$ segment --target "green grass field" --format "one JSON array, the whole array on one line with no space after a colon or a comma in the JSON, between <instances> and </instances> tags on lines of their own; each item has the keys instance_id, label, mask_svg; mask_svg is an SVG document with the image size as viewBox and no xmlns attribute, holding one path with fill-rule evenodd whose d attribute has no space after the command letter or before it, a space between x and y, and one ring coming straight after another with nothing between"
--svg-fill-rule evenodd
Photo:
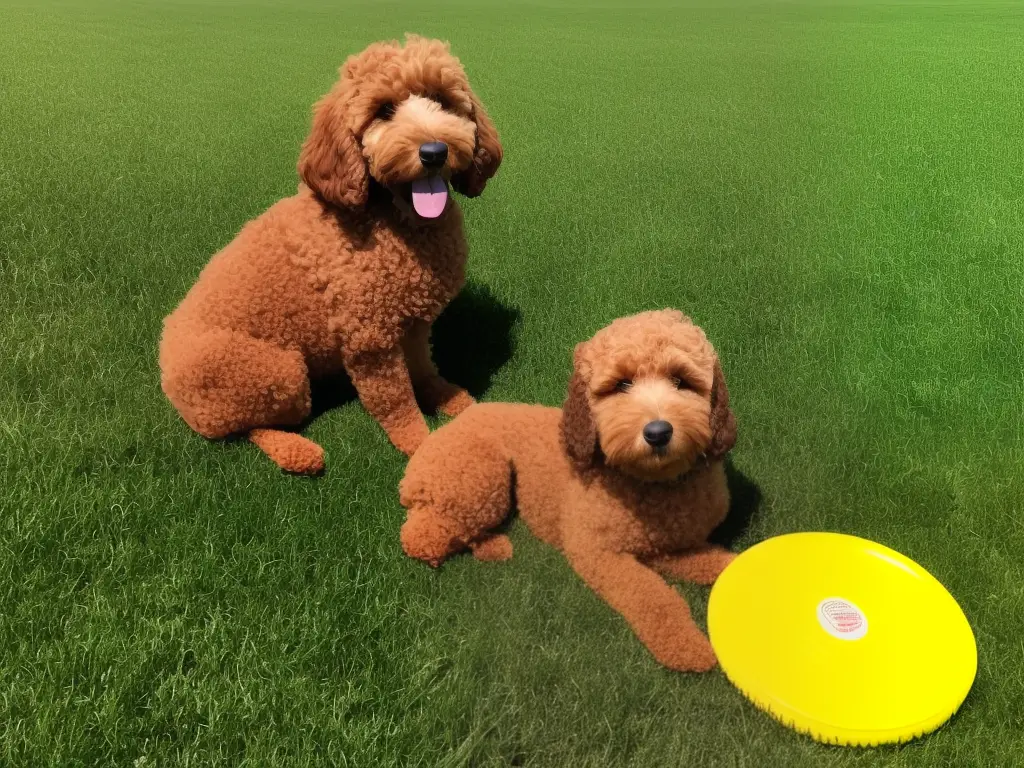
<instances>
[{"instance_id":1,"label":"green grass field","mask_svg":"<svg viewBox=\"0 0 1024 768\"><path fill-rule=\"evenodd\" d=\"M911 3L588 4L226 2L95 2L0 6L0 765L695 766L1014 765L1024 746L1024 8L1012 2ZM688 311L721 351L741 432L733 462L760 503L734 543L739 549L781 532L822 529L864 535L904 552L934 573L960 601L979 639L979 677L960 714L937 734L904 747L857 751L818 746L756 712L718 672L689 677L660 669L619 618L578 581L562 558L514 524L515 559L498 567L460 558L436 573L401 554L396 486L405 463L356 401L326 409L306 431L328 451L328 473L314 480L284 476L249 444L209 444L187 430L160 393L155 351L161 322L211 256L249 219L296 188L295 162L314 101L329 88L345 55L408 31L450 39L502 133L507 161L483 197L464 203L471 246L470 289L440 324L437 355L452 378L469 381L484 399L560 403L570 370L570 347L618 315L669 305ZM686 590L702 623L707 591Z\"/></svg>"}]
</instances>

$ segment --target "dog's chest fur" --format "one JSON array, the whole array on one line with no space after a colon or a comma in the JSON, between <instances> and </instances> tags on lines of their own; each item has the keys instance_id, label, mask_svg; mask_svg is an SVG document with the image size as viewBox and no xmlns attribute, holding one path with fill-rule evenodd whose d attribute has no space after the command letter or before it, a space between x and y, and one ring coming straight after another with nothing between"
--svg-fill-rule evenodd
<instances>
[{"instance_id":1,"label":"dog's chest fur","mask_svg":"<svg viewBox=\"0 0 1024 768\"><path fill-rule=\"evenodd\" d=\"M598 480L589 492L595 494L597 503L604 508L601 515L593 515L592 519L602 529L597 532L608 548L641 556L649 556L680 551L701 545L724 518L728 509L728 493L723 466L719 463L704 468L683 481L669 484L653 483L639 483L613 475Z\"/></svg>"},{"instance_id":2,"label":"dog's chest fur","mask_svg":"<svg viewBox=\"0 0 1024 768\"><path fill-rule=\"evenodd\" d=\"M343 336L345 348L352 354L390 349L397 345L412 321L433 322L463 285L468 248L463 231L461 214L454 202L449 200L449 208L438 221L411 227L393 212L359 221L337 218L334 225L338 228L337 247L320 253L315 268L316 281L329 306L329 330Z\"/></svg>"}]
</instances>

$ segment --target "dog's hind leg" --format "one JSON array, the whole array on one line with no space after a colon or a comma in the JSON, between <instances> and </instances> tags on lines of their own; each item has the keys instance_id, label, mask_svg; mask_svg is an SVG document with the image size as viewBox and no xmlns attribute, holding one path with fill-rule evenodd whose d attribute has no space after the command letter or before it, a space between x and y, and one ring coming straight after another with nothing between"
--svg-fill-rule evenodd
<instances>
[{"instance_id":1,"label":"dog's hind leg","mask_svg":"<svg viewBox=\"0 0 1024 768\"><path fill-rule=\"evenodd\" d=\"M475 558L480 561L493 562L508 560L512 557L513 551L512 542L506 534L489 534L473 542L470 542L470 548Z\"/></svg>"},{"instance_id":2,"label":"dog's hind leg","mask_svg":"<svg viewBox=\"0 0 1024 768\"><path fill-rule=\"evenodd\" d=\"M503 534L493 532L510 513L512 492L512 467L510 459L497 447L460 433L461 424L457 421L441 429L414 456L400 485L400 502L409 511L400 533L401 545L408 556L424 561L436 567L452 554L469 548L480 560L504 560L512 556L512 542Z\"/></svg>"},{"instance_id":3,"label":"dog's hind leg","mask_svg":"<svg viewBox=\"0 0 1024 768\"><path fill-rule=\"evenodd\" d=\"M222 329L212 329L192 335L176 331L165 335L160 349L161 381L163 390L186 423L202 436L212 439L248 433L251 440L284 470L314 474L323 467L323 451L316 444L297 434L266 428L296 426L307 418L311 405L310 388L306 363L298 351L286 349L237 331Z\"/></svg>"}]
</instances>

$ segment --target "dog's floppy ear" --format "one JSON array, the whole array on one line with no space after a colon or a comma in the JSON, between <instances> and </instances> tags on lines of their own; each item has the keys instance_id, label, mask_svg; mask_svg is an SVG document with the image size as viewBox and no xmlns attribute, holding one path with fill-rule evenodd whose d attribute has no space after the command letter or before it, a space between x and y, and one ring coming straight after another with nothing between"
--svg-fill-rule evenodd
<instances>
[{"instance_id":1,"label":"dog's floppy ear","mask_svg":"<svg viewBox=\"0 0 1024 768\"><path fill-rule=\"evenodd\" d=\"M496 129L477 96L470 91L470 97L473 107L473 118L476 124L476 135L473 161L469 167L452 178L452 185L455 190L468 197L476 197L482 193L488 180L496 174L503 158L503 149Z\"/></svg>"},{"instance_id":2,"label":"dog's floppy ear","mask_svg":"<svg viewBox=\"0 0 1024 768\"><path fill-rule=\"evenodd\" d=\"M712 437L706 455L710 459L718 459L724 457L735 445L737 434L737 427L735 418L729 406L729 395L721 365L716 356L714 368L711 396L711 407L710 422Z\"/></svg>"},{"instance_id":3,"label":"dog's floppy ear","mask_svg":"<svg viewBox=\"0 0 1024 768\"><path fill-rule=\"evenodd\" d=\"M311 131L303 145L298 162L298 171L304 183L325 201L340 207L359 208L365 206L368 196L369 180L365 162L359 144L343 119L339 94L331 92L315 104Z\"/></svg>"},{"instance_id":4,"label":"dog's floppy ear","mask_svg":"<svg viewBox=\"0 0 1024 768\"><path fill-rule=\"evenodd\" d=\"M569 383L567 397L563 405L561 421L561 440L563 448L572 462L577 468L584 469L593 464L598 451L598 441L596 428L589 402L587 382L579 369L579 348L577 348L575 368Z\"/></svg>"}]
</instances>

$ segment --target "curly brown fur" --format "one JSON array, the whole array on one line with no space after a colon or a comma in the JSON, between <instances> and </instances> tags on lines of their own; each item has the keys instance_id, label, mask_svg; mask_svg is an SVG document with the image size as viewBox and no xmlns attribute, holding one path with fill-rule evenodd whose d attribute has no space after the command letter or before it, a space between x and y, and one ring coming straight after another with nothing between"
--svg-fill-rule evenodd
<instances>
[{"instance_id":1,"label":"curly brown fur","mask_svg":"<svg viewBox=\"0 0 1024 768\"><path fill-rule=\"evenodd\" d=\"M706 540L727 514L729 499L723 458L735 443L736 427L721 366L704 333L679 311L663 310L619 319L576 348L573 373L564 409L502 403L474 405L430 436L411 460L400 487L400 500L409 513L400 535L404 552L434 566L467 547L481 560L511 557L511 541L495 530L509 514L513 493L520 515L539 538L560 549L583 580L623 616L658 661L674 670L700 671L712 668L716 659L708 641L693 622L685 599L658 575L710 585L734 556ZM645 425L666 420L673 428L669 439L654 447L644 436Z\"/></svg>"},{"instance_id":2,"label":"curly brown fur","mask_svg":"<svg viewBox=\"0 0 1024 768\"><path fill-rule=\"evenodd\" d=\"M311 131L302 148L297 166L302 180L297 195L280 201L243 228L236 238L212 258L189 293L165 321L159 356L164 392L187 423L207 439L247 433L279 466L294 472L316 472L323 466L322 451L312 442L276 428L300 425L310 414L310 378L347 371L363 403L399 449L410 455L429 432L414 396L452 416L474 402L465 391L439 377L430 356L430 326L463 284L467 249L460 210L447 192L449 184L466 195L479 195L502 161L502 150L497 133L447 44L410 35L404 46L396 42L377 43L344 62L337 85L316 104ZM443 165L426 166L420 145L436 142L448 147Z\"/></svg>"}]
</instances>

